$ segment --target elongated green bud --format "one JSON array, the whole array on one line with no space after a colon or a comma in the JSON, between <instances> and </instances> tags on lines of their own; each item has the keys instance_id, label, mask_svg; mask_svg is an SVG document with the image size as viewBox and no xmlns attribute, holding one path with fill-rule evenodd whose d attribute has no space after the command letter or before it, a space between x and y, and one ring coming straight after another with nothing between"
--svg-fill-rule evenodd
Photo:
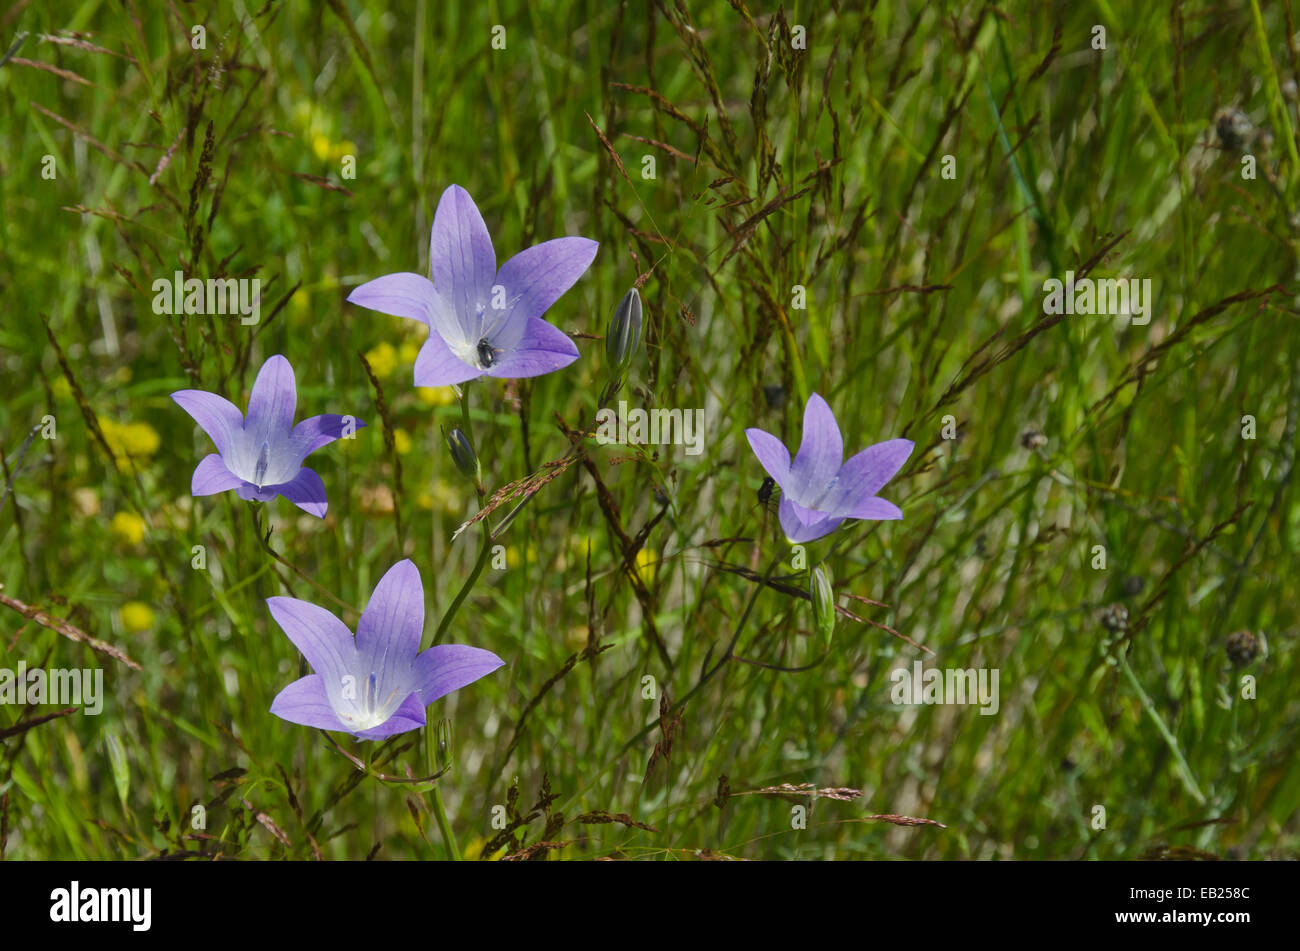
<instances>
[{"instance_id":1,"label":"elongated green bud","mask_svg":"<svg viewBox=\"0 0 1300 951\"><path fill-rule=\"evenodd\" d=\"M447 436L447 441L453 461L460 472L468 478L477 481L479 477L479 467L476 455L468 437L460 428L453 428Z\"/></svg>"},{"instance_id":2,"label":"elongated green bud","mask_svg":"<svg viewBox=\"0 0 1300 951\"><path fill-rule=\"evenodd\" d=\"M435 737L436 741L436 765L440 771L451 765L454 747L452 727L452 720L444 718L439 721L436 727Z\"/></svg>"},{"instance_id":3,"label":"elongated green bud","mask_svg":"<svg viewBox=\"0 0 1300 951\"><path fill-rule=\"evenodd\" d=\"M813 606L814 618L817 630L828 646L832 639L836 620L835 597L828 571L820 565L813 570L810 579L810 594Z\"/></svg>"},{"instance_id":4,"label":"elongated green bud","mask_svg":"<svg viewBox=\"0 0 1300 951\"><path fill-rule=\"evenodd\" d=\"M609 362L611 378L622 376L630 365L638 347L643 322L642 305L637 289L633 288L627 292L618 305L611 320L605 341L607 358Z\"/></svg>"}]
</instances>

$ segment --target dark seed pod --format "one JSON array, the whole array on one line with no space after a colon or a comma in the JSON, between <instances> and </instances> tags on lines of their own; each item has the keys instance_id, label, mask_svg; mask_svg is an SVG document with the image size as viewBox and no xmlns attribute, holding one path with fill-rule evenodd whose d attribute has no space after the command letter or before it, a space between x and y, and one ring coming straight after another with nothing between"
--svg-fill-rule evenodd
<instances>
[{"instance_id":1,"label":"dark seed pod","mask_svg":"<svg viewBox=\"0 0 1300 951\"><path fill-rule=\"evenodd\" d=\"M1133 597L1140 593L1145 587L1145 578L1135 575L1129 575L1122 580L1121 587L1122 594L1127 597Z\"/></svg>"},{"instance_id":2,"label":"dark seed pod","mask_svg":"<svg viewBox=\"0 0 1300 951\"><path fill-rule=\"evenodd\" d=\"M785 405L786 399L786 390L781 384L768 384L763 387L764 396L769 409L780 409Z\"/></svg>"},{"instance_id":3,"label":"dark seed pod","mask_svg":"<svg viewBox=\"0 0 1300 951\"><path fill-rule=\"evenodd\" d=\"M1260 643L1258 637L1251 632L1243 629L1232 633L1226 640L1225 651L1231 664L1236 667L1243 667L1249 665L1257 659L1260 653Z\"/></svg>"},{"instance_id":4,"label":"dark seed pod","mask_svg":"<svg viewBox=\"0 0 1300 951\"><path fill-rule=\"evenodd\" d=\"M1112 633L1124 632L1128 628L1129 614L1126 606L1116 603L1108 606L1099 613L1099 621L1106 630Z\"/></svg>"},{"instance_id":5,"label":"dark seed pod","mask_svg":"<svg viewBox=\"0 0 1300 951\"><path fill-rule=\"evenodd\" d=\"M1020 441L1023 448L1034 450L1046 446L1048 439L1042 432L1031 428L1022 433Z\"/></svg>"},{"instance_id":6,"label":"dark seed pod","mask_svg":"<svg viewBox=\"0 0 1300 951\"><path fill-rule=\"evenodd\" d=\"M1228 151L1237 152L1244 150L1254 129L1252 122L1244 112L1235 108L1227 108L1220 111L1215 118L1215 128L1221 146Z\"/></svg>"}]
</instances>

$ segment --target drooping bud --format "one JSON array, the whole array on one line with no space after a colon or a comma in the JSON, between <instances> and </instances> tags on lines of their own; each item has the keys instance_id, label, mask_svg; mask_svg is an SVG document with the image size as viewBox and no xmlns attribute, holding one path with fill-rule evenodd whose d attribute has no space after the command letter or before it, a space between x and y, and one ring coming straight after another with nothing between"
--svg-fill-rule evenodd
<instances>
[{"instance_id":1,"label":"drooping bud","mask_svg":"<svg viewBox=\"0 0 1300 951\"><path fill-rule=\"evenodd\" d=\"M810 596L812 601L814 618L817 630L829 647L833 635L836 618L835 598L829 573L823 566L819 565L812 571L810 579Z\"/></svg>"},{"instance_id":2,"label":"drooping bud","mask_svg":"<svg viewBox=\"0 0 1300 951\"><path fill-rule=\"evenodd\" d=\"M607 359L609 360L611 377L619 377L627 371L638 348L643 320L642 305L637 289L632 287L625 295L616 308L605 339Z\"/></svg>"},{"instance_id":3,"label":"drooping bud","mask_svg":"<svg viewBox=\"0 0 1300 951\"><path fill-rule=\"evenodd\" d=\"M447 441L453 461L459 471L464 475L477 483L479 476L479 464L474 450L466 434L459 428L453 428L447 437Z\"/></svg>"}]
</instances>

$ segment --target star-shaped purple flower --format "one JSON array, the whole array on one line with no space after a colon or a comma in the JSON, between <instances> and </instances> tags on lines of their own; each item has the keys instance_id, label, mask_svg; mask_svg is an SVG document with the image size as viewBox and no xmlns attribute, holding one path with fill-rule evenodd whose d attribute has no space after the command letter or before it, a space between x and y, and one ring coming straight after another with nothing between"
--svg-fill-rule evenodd
<instances>
[{"instance_id":1,"label":"star-shaped purple flower","mask_svg":"<svg viewBox=\"0 0 1300 951\"><path fill-rule=\"evenodd\" d=\"M498 270L491 238L475 203L464 189L453 184L441 195L432 226L430 246L432 281L416 273L400 272L383 276L356 287L346 300L372 310L425 322L431 331L416 360L414 382L418 386L437 386L461 383L484 375L503 378L534 377L562 368L577 358L579 352L570 338L541 317L550 307L589 268L599 244L585 237L563 237L543 242L514 255Z\"/></svg>"},{"instance_id":2,"label":"star-shaped purple flower","mask_svg":"<svg viewBox=\"0 0 1300 951\"><path fill-rule=\"evenodd\" d=\"M287 721L324 730L347 732L361 739L382 739L426 725L426 707L444 695L467 685L501 667L504 662L490 651L461 645L438 645L419 651L425 616L420 573L410 559L398 562L380 579L359 621L356 636L332 613L311 603L290 597L269 597L266 602L273 617L315 671L289 685L275 697L269 712Z\"/></svg>"},{"instance_id":3,"label":"star-shaped purple flower","mask_svg":"<svg viewBox=\"0 0 1300 951\"><path fill-rule=\"evenodd\" d=\"M801 445L792 463L787 449L777 437L757 428L746 429L746 436L760 463L781 489L779 512L781 527L792 543L808 542L829 534L845 519L900 519L904 516L897 506L875 495L900 469L915 445L908 439L893 439L870 446L844 462L842 436L833 414L825 400L813 392L806 405Z\"/></svg>"},{"instance_id":4,"label":"star-shaped purple flower","mask_svg":"<svg viewBox=\"0 0 1300 951\"><path fill-rule=\"evenodd\" d=\"M328 414L307 418L295 426L296 387L293 369L282 355L274 355L263 364L252 387L246 419L234 404L216 394L198 390L184 390L171 393L172 398L191 416L213 441L218 451L203 458L193 473L191 491L197 497L234 489L241 499L267 501L280 494L307 513L323 518L328 508L323 482L313 470L302 466L308 454L366 424L352 416Z\"/></svg>"}]
</instances>

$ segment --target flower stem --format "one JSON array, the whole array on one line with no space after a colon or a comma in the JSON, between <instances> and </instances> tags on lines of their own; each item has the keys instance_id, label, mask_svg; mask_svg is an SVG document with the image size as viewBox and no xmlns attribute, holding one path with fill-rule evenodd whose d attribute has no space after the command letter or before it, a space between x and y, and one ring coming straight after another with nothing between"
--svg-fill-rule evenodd
<instances>
[{"instance_id":1,"label":"flower stem","mask_svg":"<svg viewBox=\"0 0 1300 951\"><path fill-rule=\"evenodd\" d=\"M442 797L439 783L430 790L434 814L450 859L460 862L463 858L450 823ZM422 729L425 747L426 768L429 774L441 776L445 771L437 761L437 726L433 723L427 723Z\"/></svg>"},{"instance_id":2,"label":"flower stem","mask_svg":"<svg viewBox=\"0 0 1300 951\"><path fill-rule=\"evenodd\" d=\"M288 568L301 579L310 585L341 608L355 614L359 613L355 608L343 601L336 595L283 556L271 548L269 540L269 531L264 533L257 506L251 509L257 543L273 560Z\"/></svg>"},{"instance_id":3,"label":"flower stem","mask_svg":"<svg viewBox=\"0 0 1300 951\"><path fill-rule=\"evenodd\" d=\"M432 644L439 644L447 629L478 579L487 561L492 545L491 532L486 520L482 520L483 540L478 557L472 570L450 606L443 616L435 633Z\"/></svg>"},{"instance_id":4,"label":"flower stem","mask_svg":"<svg viewBox=\"0 0 1300 951\"><path fill-rule=\"evenodd\" d=\"M1176 739L1160 715L1153 702L1141 685L1128 663L1126 655L1119 651L1119 665L1130 685L1138 695L1144 708L1154 722L1174 757L1181 780L1196 801L1203 807L1206 803L1206 798L1202 793L1179 747Z\"/></svg>"},{"instance_id":5,"label":"flower stem","mask_svg":"<svg viewBox=\"0 0 1300 951\"><path fill-rule=\"evenodd\" d=\"M436 645L441 642L442 638L478 579L486 563L492 547L492 536L487 520L482 519L483 541L478 556L471 572L442 618L436 631L432 643ZM462 386L461 399L462 431L470 441L471 446L474 445L470 421L468 403L469 386L466 384ZM481 507L485 492L480 478L476 476L475 485Z\"/></svg>"},{"instance_id":6,"label":"flower stem","mask_svg":"<svg viewBox=\"0 0 1300 951\"><path fill-rule=\"evenodd\" d=\"M438 825L452 861L463 861L463 856L458 845L450 824L439 788L435 787L432 793L433 806Z\"/></svg>"}]
</instances>

